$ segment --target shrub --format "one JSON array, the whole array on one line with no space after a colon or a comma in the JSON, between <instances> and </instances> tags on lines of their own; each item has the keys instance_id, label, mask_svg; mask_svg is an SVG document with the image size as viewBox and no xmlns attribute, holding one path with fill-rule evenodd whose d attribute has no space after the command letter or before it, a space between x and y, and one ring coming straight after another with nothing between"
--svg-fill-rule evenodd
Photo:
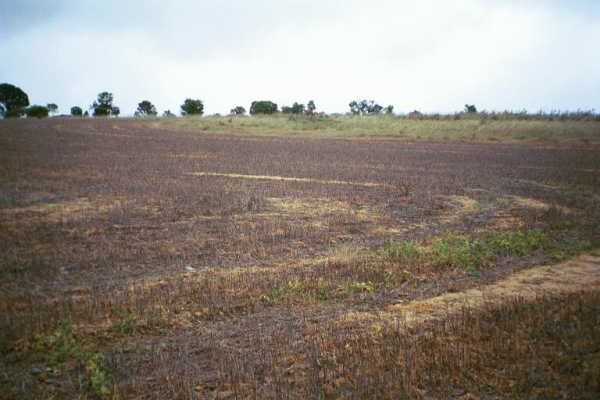
<instances>
[{"instance_id":1,"label":"shrub","mask_svg":"<svg viewBox=\"0 0 600 400\"><path fill-rule=\"evenodd\" d=\"M164 110L162 117L165 118L171 118L176 117L174 113L173 114L170 110L166 110L165 112Z\"/></svg>"},{"instance_id":2,"label":"shrub","mask_svg":"<svg viewBox=\"0 0 600 400\"><path fill-rule=\"evenodd\" d=\"M23 113L21 110L29 105L28 95L21 89L13 85L6 83L0 84L0 113L6 117L20 117Z\"/></svg>"},{"instance_id":3,"label":"shrub","mask_svg":"<svg viewBox=\"0 0 600 400\"><path fill-rule=\"evenodd\" d=\"M282 112L286 114L300 114L304 113L305 109L305 108L304 104L300 104L296 102L291 107L283 106L282 108Z\"/></svg>"},{"instance_id":4,"label":"shrub","mask_svg":"<svg viewBox=\"0 0 600 400\"><path fill-rule=\"evenodd\" d=\"M24 110L25 114L28 118L43 118L48 117L49 112L48 108L43 106L37 105L32 105Z\"/></svg>"},{"instance_id":5,"label":"shrub","mask_svg":"<svg viewBox=\"0 0 600 400\"><path fill-rule=\"evenodd\" d=\"M155 116L157 115L157 111L155 106L149 101L145 100L139 103L138 102L138 107L134 115L140 117Z\"/></svg>"},{"instance_id":6,"label":"shrub","mask_svg":"<svg viewBox=\"0 0 600 400\"><path fill-rule=\"evenodd\" d=\"M356 100L349 103L350 109L352 114L357 115L368 115L379 114L384 108L373 100Z\"/></svg>"},{"instance_id":7,"label":"shrub","mask_svg":"<svg viewBox=\"0 0 600 400\"><path fill-rule=\"evenodd\" d=\"M251 103L250 113L251 115L262 114L272 114L277 112L278 108L277 104L270 101L255 101Z\"/></svg>"},{"instance_id":8,"label":"shrub","mask_svg":"<svg viewBox=\"0 0 600 400\"><path fill-rule=\"evenodd\" d=\"M475 105L473 105L465 104L465 109L464 109L466 113L477 113L477 109Z\"/></svg>"},{"instance_id":9,"label":"shrub","mask_svg":"<svg viewBox=\"0 0 600 400\"><path fill-rule=\"evenodd\" d=\"M420 120L424 118L424 114L417 110L414 110L408 114L408 118L412 120Z\"/></svg>"},{"instance_id":10,"label":"shrub","mask_svg":"<svg viewBox=\"0 0 600 400\"><path fill-rule=\"evenodd\" d=\"M315 102L312 100L310 100L307 105L306 114L310 116L314 115L316 108Z\"/></svg>"},{"instance_id":11,"label":"shrub","mask_svg":"<svg viewBox=\"0 0 600 400\"><path fill-rule=\"evenodd\" d=\"M117 116L121 113L119 107L113 106L113 94L108 92L99 93L96 101L92 104L93 114L95 116L108 116L113 115Z\"/></svg>"},{"instance_id":12,"label":"shrub","mask_svg":"<svg viewBox=\"0 0 600 400\"><path fill-rule=\"evenodd\" d=\"M193 99L187 98L181 106L181 114L185 116L186 115L202 115L203 113L204 106L202 101L198 99Z\"/></svg>"},{"instance_id":13,"label":"shrub","mask_svg":"<svg viewBox=\"0 0 600 400\"><path fill-rule=\"evenodd\" d=\"M81 117L83 115L83 111L80 107L76 106L72 106L74 107L71 107L71 115L73 116L77 116Z\"/></svg>"},{"instance_id":14,"label":"shrub","mask_svg":"<svg viewBox=\"0 0 600 400\"><path fill-rule=\"evenodd\" d=\"M231 109L230 114L233 115L243 115L246 113L246 109L245 108L241 106L234 107L236 108Z\"/></svg>"},{"instance_id":15,"label":"shrub","mask_svg":"<svg viewBox=\"0 0 600 400\"><path fill-rule=\"evenodd\" d=\"M50 103L46 105L46 107L48 110L50 114L55 114L58 110L58 105L54 103Z\"/></svg>"}]
</instances>

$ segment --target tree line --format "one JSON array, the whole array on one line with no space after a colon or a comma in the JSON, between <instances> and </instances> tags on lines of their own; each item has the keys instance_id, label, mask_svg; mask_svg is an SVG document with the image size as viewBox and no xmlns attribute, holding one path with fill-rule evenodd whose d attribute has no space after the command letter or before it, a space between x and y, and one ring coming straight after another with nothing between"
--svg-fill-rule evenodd
<instances>
[{"instance_id":1,"label":"tree line","mask_svg":"<svg viewBox=\"0 0 600 400\"><path fill-rule=\"evenodd\" d=\"M479 111L474 104L465 104L463 111L453 115L431 114L425 114L415 110L404 116L409 119L419 120L426 119L470 118L487 119L509 119L576 120L589 120L600 121L600 115L593 110L588 111L582 110L571 112L552 111L548 113L541 111L532 115L525 110L519 111L505 111L500 113L483 111ZM0 117L7 118L42 118L57 114L59 106L54 103L44 105L30 105L28 95L20 88L8 83L1 83L0 88ZM277 104L268 100L252 101L249 111L249 115L274 114L279 113L312 117L326 114L317 112L315 103L312 99L305 104L296 102L290 106L282 106L280 110ZM114 97L112 93L104 91L100 93L90 106L85 110L78 106L71 107L70 115L76 117L118 117L121 112L120 108L114 104ZM390 105L384 107L373 100L354 100L349 103L349 114L361 116L378 115L394 115L394 107ZM205 113L203 100L187 98L180 107L180 115L185 116L201 116ZM148 100L144 100L139 103L134 113L134 117L158 117L158 112L155 106ZM245 115L248 111L242 106L236 106L230 110L230 115ZM169 109L163 112L162 117L176 117Z\"/></svg>"},{"instance_id":2,"label":"tree line","mask_svg":"<svg viewBox=\"0 0 600 400\"><path fill-rule=\"evenodd\" d=\"M0 87L0 115L6 118L31 117L44 118L57 113L59 107L53 103L45 105L30 105L28 95L20 88L4 82ZM314 116L316 112L316 104L312 99L305 104L296 102L290 106L283 106L279 111L278 104L268 100L253 101L248 112L252 115L261 114L272 114L277 113ZM96 98L87 111L78 106L71 107L70 115L78 117L118 117L121 112L120 108L114 104L114 97L112 93L104 91L98 94ZM390 115L393 111L393 105L384 108L372 101L360 100L349 103L351 114L369 115L380 113L384 110ZM187 98L180 107L181 116L194 115L204 115L204 103L198 99ZM134 113L134 117L155 117L159 115L155 106L148 100L144 100L139 103ZM242 106L236 106L230 110L230 115L244 115L248 111ZM161 116L166 117L172 117L176 115L167 109Z\"/></svg>"}]
</instances>

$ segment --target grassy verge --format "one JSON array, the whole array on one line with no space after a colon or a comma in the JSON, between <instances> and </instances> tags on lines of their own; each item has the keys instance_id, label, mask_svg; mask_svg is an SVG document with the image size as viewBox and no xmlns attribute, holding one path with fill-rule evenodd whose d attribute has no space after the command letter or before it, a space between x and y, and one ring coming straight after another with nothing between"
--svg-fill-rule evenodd
<instances>
[{"instance_id":1,"label":"grassy verge","mask_svg":"<svg viewBox=\"0 0 600 400\"><path fill-rule=\"evenodd\" d=\"M222 132L280 136L343 137L393 137L414 140L505 141L534 140L600 142L600 121L555 121L472 119L449 120L415 120L394 116L324 116L312 118L301 116L274 115L276 116L228 117L213 117L201 118L195 117L162 119L153 121L156 126L166 129L178 129L201 132Z\"/></svg>"}]
</instances>

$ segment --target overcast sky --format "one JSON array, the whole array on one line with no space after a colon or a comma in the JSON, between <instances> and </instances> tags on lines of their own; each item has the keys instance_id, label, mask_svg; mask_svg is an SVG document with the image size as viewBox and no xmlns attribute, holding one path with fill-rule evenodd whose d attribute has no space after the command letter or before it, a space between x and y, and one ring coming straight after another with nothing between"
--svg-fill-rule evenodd
<instances>
[{"instance_id":1,"label":"overcast sky","mask_svg":"<svg viewBox=\"0 0 600 400\"><path fill-rule=\"evenodd\" d=\"M60 112L67 113L74 104L86 109L101 91L111 91L123 115L132 114L140 100L151 100L162 114L165 108L177 113L185 97L203 99L206 114L225 113L238 104L248 109L252 100L267 99L283 105L315 99L319 111L346 112L351 99L374 99L382 105L394 104L396 111L452 112L461 110L466 102L486 110L600 109L600 0L392 0L362 1L346 0L227 0L142 0L0 0L0 82L12 83L27 92L32 104L58 103Z\"/></svg>"}]
</instances>

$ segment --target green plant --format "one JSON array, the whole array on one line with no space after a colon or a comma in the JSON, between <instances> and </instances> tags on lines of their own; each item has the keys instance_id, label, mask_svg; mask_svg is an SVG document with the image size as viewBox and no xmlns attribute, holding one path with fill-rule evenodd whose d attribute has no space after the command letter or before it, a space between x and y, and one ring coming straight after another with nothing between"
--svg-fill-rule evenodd
<instances>
[{"instance_id":1,"label":"green plant","mask_svg":"<svg viewBox=\"0 0 600 400\"><path fill-rule=\"evenodd\" d=\"M120 111L118 108L113 106L113 94L105 91L98 94L97 99L92 105L91 108L93 111L93 116L103 116L118 115Z\"/></svg>"},{"instance_id":2,"label":"green plant","mask_svg":"<svg viewBox=\"0 0 600 400\"><path fill-rule=\"evenodd\" d=\"M125 334L129 334L135 330L138 318L135 314L122 311L117 311L117 320L114 326L119 333Z\"/></svg>"},{"instance_id":3,"label":"green plant","mask_svg":"<svg viewBox=\"0 0 600 400\"><path fill-rule=\"evenodd\" d=\"M46 105L46 107L51 115L57 112L58 110L58 105L54 103L50 103Z\"/></svg>"},{"instance_id":4,"label":"green plant","mask_svg":"<svg viewBox=\"0 0 600 400\"><path fill-rule=\"evenodd\" d=\"M103 399L109 398L112 392L111 387L111 374L108 369L106 360L100 353L88 353L84 355L85 363L85 369L87 373L87 377L82 382L89 388L96 397Z\"/></svg>"},{"instance_id":5,"label":"green plant","mask_svg":"<svg viewBox=\"0 0 600 400\"><path fill-rule=\"evenodd\" d=\"M263 114L272 114L278 112L278 107L276 103L270 101L261 101L253 101L250 108L250 115Z\"/></svg>"},{"instance_id":6,"label":"green plant","mask_svg":"<svg viewBox=\"0 0 600 400\"><path fill-rule=\"evenodd\" d=\"M373 100L353 100L349 105L352 115L371 115L380 114L384 108Z\"/></svg>"},{"instance_id":7,"label":"green plant","mask_svg":"<svg viewBox=\"0 0 600 400\"><path fill-rule=\"evenodd\" d=\"M416 260L421 255L421 249L419 245L415 242L409 241L397 242L391 241L389 247L385 248L381 253L385 258L396 261L407 262Z\"/></svg>"},{"instance_id":8,"label":"green plant","mask_svg":"<svg viewBox=\"0 0 600 400\"><path fill-rule=\"evenodd\" d=\"M80 107L76 106L75 106L71 108L71 115L74 116L81 116L83 115L83 111Z\"/></svg>"},{"instance_id":9,"label":"green plant","mask_svg":"<svg viewBox=\"0 0 600 400\"><path fill-rule=\"evenodd\" d=\"M203 114L204 106L203 102L201 100L188 98L184 102L181 106L181 114L185 116L186 115L197 115L201 116Z\"/></svg>"},{"instance_id":10,"label":"green plant","mask_svg":"<svg viewBox=\"0 0 600 400\"><path fill-rule=\"evenodd\" d=\"M490 246L498 254L515 254L521 256L541 248L550 243L546 233L539 229L535 229L527 232L517 231L499 232L491 240Z\"/></svg>"},{"instance_id":11,"label":"green plant","mask_svg":"<svg viewBox=\"0 0 600 400\"><path fill-rule=\"evenodd\" d=\"M157 112L156 108L151 102L147 100L144 100L138 104L138 107L135 113L135 116L142 117L152 116L156 116Z\"/></svg>"},{"instance_id":12,"label":"green plant","mask_svg":"<svg viewBox=\"0 0 600 400\"><path fill-rule=\"evenodd\" d=\"M303 114L305 110L305 106L306 105L295 102L292 107L284 106L282 108L282 113L287 114Z\"/></svg>"},{"instance_id":13,"label":"green plant","mask_svg":"<svg viewBox=\"0 0 600 400\"><path fill-rule=\"evenodd\" d=\"M246 113L246 109L245 108L241 106L234 107L236 108L231 109L230 114L233 115L243 115Z\"/></svg>"},{"instance_id":14,"label":"green plant","mask_svg":"<svg viewBox=\"0 0 600 400\"><path fill-rule=\"evenodd\" d=\"M22 90L20 88L8 83L2 83L0 86L0 115L8 117L20 117L19 110L29 106L29 99L27 94Z\"/></svg>"},{"instance_id":15,"label":"green plant","mask_svg":"<svg viewBox=\"0 0 600 400\"><path fill-rule=\"evenodd\" d=\"M48 117L49 110L46 107L38 105L32 105L24 110L25 114L28 118L43 118Z\"/></svg>"}]
</instances>

